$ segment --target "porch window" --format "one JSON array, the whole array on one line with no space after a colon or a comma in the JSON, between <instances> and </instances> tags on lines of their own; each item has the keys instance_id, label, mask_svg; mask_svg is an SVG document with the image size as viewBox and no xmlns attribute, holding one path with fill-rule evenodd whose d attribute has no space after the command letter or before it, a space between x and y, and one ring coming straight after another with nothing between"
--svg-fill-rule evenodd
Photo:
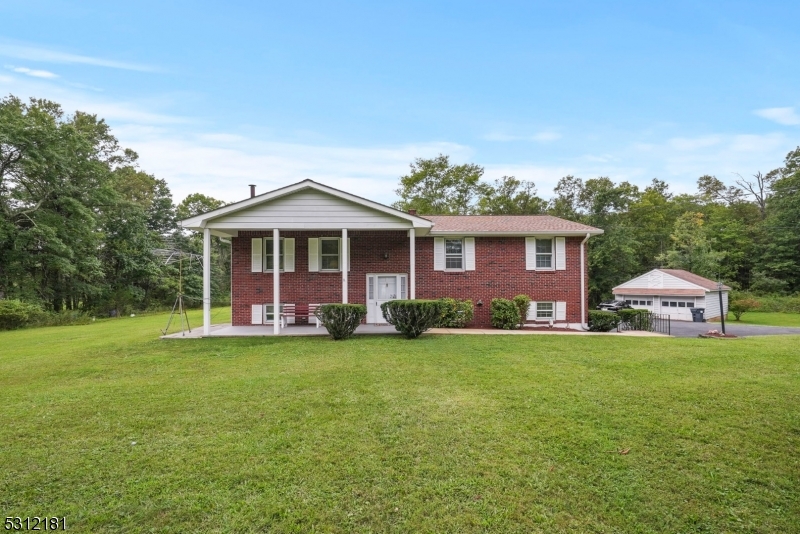
<instances>
[{"instance_id":1,"label":"porch window","mask_svg":"<svg viewBox=\"0 0 800 534\"><path fill-rule=\"evenodd\" d=\"M265 305L265 324L271 324L275 320L274 315L274 305ZM283 312L284 305L282 303L279 307L279 313Z\"/></svg>"},{"instance_id":2,"label":"porch window","mask_svg":"<svg viewBox=\"0 0 800 534\"><path fill-rule=\"evenodd\" d=\"M535 243L536 245L536 269L552 269L553 265L553 239L541 239L537 238Z\"/></svg>"},{"instance_id":3,"label":"porch window","mask_svg":"<svg viewBox=\"0 0 800 534\"><path fill-rule=\"evenodd\" d=\"M463 253L463 239L445 239L445 269L463 270L464 266Z\"/></svg>"},{"instance_id":4,"label":"porch window","mask_svg":"<svg viewBox=\"0 0 800 534\"><path fill-rule=\"evenodd\" d=\"M271 238L264 238L264 245L265 249L264 254L264 272L272 272L274 268L273 239ZM284 271L284 239L280 237L279 244L279 270Z\"/></svg>"},{"instance_id":5,"label":"porch window","mask_svg":"<svg viewBox=\"0 0 800 534\"><path fill-rule=\"evenodd\" d=\"M340 263L340 238L324 238L320 238L320 266L322 271L337 271L341 270Z\"/></svg>"},{"instance_id":6,"label":"porch window","mask_svg":"<svg viewBox=\"0 0 800 534\"><path fill-rule=\"evenodd\" d=\"M536 302L536 319L554 319L554 302Z\"/></svg>"}]
</instances>

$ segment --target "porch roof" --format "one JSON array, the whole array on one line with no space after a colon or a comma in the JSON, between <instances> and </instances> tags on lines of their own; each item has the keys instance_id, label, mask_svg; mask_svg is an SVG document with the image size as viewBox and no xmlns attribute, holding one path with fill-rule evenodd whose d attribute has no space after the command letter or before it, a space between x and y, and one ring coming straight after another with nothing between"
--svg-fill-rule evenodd
<instances>
[{"instance_id":1,"label":"porch roof","mask_svg":"<svg viewBox=\"0 0 800 534\"><path fill-rule=\"evenodd\" d=\"M209 229L216 235L237 236L239 231L275 229L284 230L302 230L306 229L323 230L354 229L393 230L418 229L418 235L425 235L433 225L431 221L310 180L300 182L207 212L181 221L183 228L196 230Z\"/></svg>"}]
</instances>

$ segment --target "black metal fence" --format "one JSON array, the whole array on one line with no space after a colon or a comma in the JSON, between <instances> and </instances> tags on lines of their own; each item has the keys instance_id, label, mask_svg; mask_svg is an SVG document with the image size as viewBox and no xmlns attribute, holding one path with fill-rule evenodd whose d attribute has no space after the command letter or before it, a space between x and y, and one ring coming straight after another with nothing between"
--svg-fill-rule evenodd
<instances>
[{"instance_id":1,"label":"black metal fence","mask_svg":"<svg viewBox=\"0 0 800 534\"><path fill-rule=\"evenodd\" d=\"M640 331L647 331L671 335L671 331L670 316L666 314L646 313L637 313L628 320L624 320L620 322L617 328L618 332L635 330Z\"/></svg>"}]
</instances>

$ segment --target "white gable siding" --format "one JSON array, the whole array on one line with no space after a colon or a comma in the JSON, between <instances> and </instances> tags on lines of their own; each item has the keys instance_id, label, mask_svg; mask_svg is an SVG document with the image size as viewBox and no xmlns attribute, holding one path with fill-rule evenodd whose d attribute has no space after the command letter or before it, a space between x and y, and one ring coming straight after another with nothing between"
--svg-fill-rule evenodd
<instances>
[{"instance_id":1,"label":"white gable siding","mask_svg":"<svg viewBox=\"0 0 800 534\"><path fill-rule=\"evenodd\" d=\"M655 270L638 277L616 287L615 294L624 294L623 288L635 288L640 289L644 288L653 289L704 289L699 286L663 272Z\"/></svg>"},{"instance_id":2,"label":"white gable siding","mask_svg":"<svg viewBox=\"0 0 800 534\"><path fill-rule=\"evenodd\" d=\"M413 227L409 221L315 190L304 190L250 208L213 219L208 224L208 228L245 230L250 229L339 229L343 228L356 229L407 229Z\"/></svg>"}]
</instances>

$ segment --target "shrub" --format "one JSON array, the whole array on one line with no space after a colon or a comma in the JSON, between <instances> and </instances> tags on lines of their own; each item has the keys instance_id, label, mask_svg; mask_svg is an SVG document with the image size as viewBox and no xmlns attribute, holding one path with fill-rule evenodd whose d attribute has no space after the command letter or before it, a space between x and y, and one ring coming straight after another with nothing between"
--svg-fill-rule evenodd
<instances>
[{"instance_id":1,"label":"shrub","mask_svg":"<svg viewBox=\"0 0 800 534\"><path fill-rule=\"evenodd\" d=\"M625 324L629 330L638 330L649 331L651 328L651 311L644 309L621 309L618 313L620 322Z\"/></svg>"},{"instance_id":2,"label":"shrub","mask_svg":"<svg viewBox=\"0 0 800 534\"><path fill-rule=\"evenodd\" d=\"M352 336L354 332L366 315L367 309L365 305L359 304L326 304L321 306L316 310L315 315L323 324L334 340L342 340L347 339Z\"/></svg>"},{"instance_id":3,"label":"shrub","mask_svg":"<svg viewBox=\"0 0 800 534\"><path fill-rule=\"evenodd\" d=\"M439 300L441 307L438 323L434 326L441 328L463 328L474 318L474 307L472 301L468 299L464 300L459 300L452 298L443 298Z\"/></svg>"},{"instance_id":4,"label":"shrub","mask_svg":"<svg viewBox=\"0 0 800 534\"><path fill-rule=\"evenodd\" d=\"M589 312L589 330L593 332L609 332L619 325L621 316L613 312L593 310Z\"/></svg>"},{"instance_id":5,"label":"shrub","mask_svg":"<svg viewBox=\"0 0 800 534\"><path fill-rule=\"evenodd\" d=\"M529 296L521 294L514 297L513 300L519 311L520 317L520 326L524 325L525 321L526 321L531 300Z\"/></svg>"},{"instance_id":6,"label":"shrub","mask_svg":"<svg viewBox=\"0 0 800 534\"><path fill-rule=\"evenodd\" d=\"M19 328L36 322L44 313L38 306L31 304L25 303L19 300L0 300L0 330L9 330Z\"/></svg>"},{"instance_id":7,"label":"shrub","mask_svg":"<svg viewBox=\"0 0 800 534\"><path fill-rule=\"evenodd\" d=\"M728 311L734 315L736 321L739 321L742 315L747 312L759 308L760 304L756 299L744 298L742 299L734 300L729 304Z\"/></svg>"},{"instance_id":8,"label":"shrub","mask_svg":"<svg viewBox=\"0 0 800 534\"><path fill-rule=\"evenodd\" d=\"M521 322L520 311L518 306L514 301L502 298L496 298L491 301L491 325L496 328L509 330L519 328Z\"/></svg>"},{"instance_id":9,"label":"shrub","mask_svg":"<svg viewBox=\"0 0 800 534\"><path fill-rule=\"evenodd\" d=\"M439 300L393 300L381 304L381 309L386 320L407 338L412 339L419 337L425 331L436 326L440 318L443 305Z\"/></svg>"}]
</instances>

